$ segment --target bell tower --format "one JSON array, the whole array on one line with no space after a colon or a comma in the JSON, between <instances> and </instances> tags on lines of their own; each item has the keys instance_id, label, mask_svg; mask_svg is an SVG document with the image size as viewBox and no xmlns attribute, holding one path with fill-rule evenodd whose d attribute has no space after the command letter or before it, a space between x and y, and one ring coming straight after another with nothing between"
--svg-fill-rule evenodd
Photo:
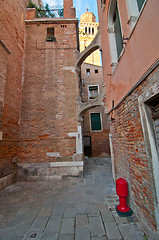
<instances>
[{"instance_id":1,"label":"bell tower","mask_svg":"<svg viewBox=\"0 0 159 240\"><path fill-rule=\"evenodd\" d=\"M73 0L63 0L64 2L64 18L68 19L75 18L76 18L75 8L73 6Z\"/></svg>"}]
</instances>

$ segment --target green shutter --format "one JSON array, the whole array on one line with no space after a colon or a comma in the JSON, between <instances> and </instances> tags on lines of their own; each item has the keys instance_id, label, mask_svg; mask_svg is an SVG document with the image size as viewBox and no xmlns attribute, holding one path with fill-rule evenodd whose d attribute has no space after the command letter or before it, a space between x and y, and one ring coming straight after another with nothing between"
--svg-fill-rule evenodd
<instances>
[{"instance_id":1,"label":"green shutter","mask_svg":"<svg viewBox=\"0 0 159 240\"><path fill-rule=\"evenodd\" d=\"M145 1L146 0L137 0L138 7L139 9L139 13L141 9Z\"/></svg>"},{"instance_id":2,"label":"green shutter","mask_svg":"<svg viewBox=\"0 0 159 240\"><path fill-rule=\"evenodd\" d=\"M101 130L101 122L100 113L91 113L91 127L92 131L99 130Z\"/></svg>"}]
</instances>

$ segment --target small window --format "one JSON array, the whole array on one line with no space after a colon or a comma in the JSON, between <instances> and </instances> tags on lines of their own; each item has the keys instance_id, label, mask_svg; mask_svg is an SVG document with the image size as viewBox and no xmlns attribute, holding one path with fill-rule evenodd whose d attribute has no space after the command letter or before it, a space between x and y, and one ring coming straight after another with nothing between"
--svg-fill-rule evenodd
<instances>
[{"instance_id":1,"label":"small window","mask_svg":"<svg viewBox=\"0 0 159 240\"><path fill-rule=\"evenodd\" d=\"M46 40L49 41L56 41L56 39L54 35L54 28L47 28L47 36Z\"/></svg>"},{"instance_id":2,"label":"small window","mask_svg":"<svg viewBox=\"0 0 159 240\"><path fill-rule=\"evenodd\" d=\"M98 73L98 69L95 69L95 73L97 74Z\"/></svg>"},{"instance_id":3,"label":"small window","mask_svg":"<svg viewBox=\"0 0 159 240\"><path fill-rule=\"evenodd\" d=\"M87 27L85 27L85 34L87 34Z\"/></svg>"},{"instance_id":4,"label":"small window","mask_svg":"<svg viewBox=\"0 0 159 240\"><path fill-rule=\"evenodd\" d=\"M91 34L91 28L89 26L89 34Z\"/></svg>"},{"instance_id":5,"label":"small window","mask_svg":"<svg viewBox=\"0 0 159 240\"><path fill-rule=\"evenodd\" d=\"M97 97L98 95L98 86L89 86L89 92L88 96L89 94L89 99L93 99Z\"/></svg>"},{"instance_id":6,"label":"small window","mask_svg":"<svg viewBox=\"0 0 159 240\"><path fill-rule=\"evenodd\" d=\"M88 77L90 74L90 69L86 69L86 73Z\"/></svg>"},{"instance_id":7,"label":"small window","mask_svg":"<svg viewBox=\"0 0 159 240\"><path fill-rule=\"evenodd\" d=\"M92 35L94 35L94 28L92 28Z\"/></svg>"},{"instance_id":8,"label":"small window","mask_svg":"<svg viewBox=\"0 0 159 240\"><path fill-rule=\"evenodd\" d=\"M101 117L100 113L91 113L91 130L94 131L98 131L102 130L101 125Z\"/></svg>"}]
</instances>

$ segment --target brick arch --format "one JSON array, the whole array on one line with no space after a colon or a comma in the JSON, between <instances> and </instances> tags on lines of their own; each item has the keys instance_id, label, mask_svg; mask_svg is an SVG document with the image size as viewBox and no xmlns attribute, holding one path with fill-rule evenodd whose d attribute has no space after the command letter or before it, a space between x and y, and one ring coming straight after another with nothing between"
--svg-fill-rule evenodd
<instances>
[{"instance_id":1,"label":"brick arch","mask_svg":"<svg viewBox=\"0 0 159 240\"><path fill-rule=\"evenodd\" d=\"M77 60L76 63L75 68L77 71L80 70L80 67L85 59L92 53L96 50L99 49L101 50L101 44L100 33L100 29L99 29L95 37L92 41L85 49L85 50L80 53L78 52L77 56Z\"/></svg>"},{"instance_id":2,"label":"brick arch","mask_svg":"<svg viewBox=\"0 0 159 240\"><path fill-rule=\"evenodd\" d=\"M79 99L78 104L78 121L82 121L82 114L89 110L90 109L94 108L98 106L102 106L104 107L105 91L105 87L104 85L100 95L93 100L85 102L86 103L82 103Z\"/></svg>"}]
</instances>

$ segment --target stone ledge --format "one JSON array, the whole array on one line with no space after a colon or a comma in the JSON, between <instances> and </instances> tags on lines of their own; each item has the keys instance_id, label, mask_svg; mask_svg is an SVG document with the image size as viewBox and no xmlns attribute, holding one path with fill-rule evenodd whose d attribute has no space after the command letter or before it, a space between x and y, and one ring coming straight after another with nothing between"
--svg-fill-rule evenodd
<instances>
[{"instance_id":1,"label":"stone ledge","mask_svg":"<svg viewBox=\"0 0 159 240\"><path fill-rule=\"evenodd\" d=\"M16 182L17 176L17 172L14 172L0 179L0 191L7 187L8 186Z\"/></svg>"},{"instance_id":2,"label":"stone ledge","mask_svg":"<svg viewBox=\"0 0 159 240\"><path fill-rule=\"evenodd\" d=\"M65 166L72 167L78 167L83 166L83 161L78 161L74 162L54 162L50 163L50 167L67 167Z\"/></svg>"},{"instance_id":3,"label":"stone ledge","mask_svg":"<svg viewBox=\"0 0 159 240\"><path fill-rule=\"evenodd\" d=\"M83 165L84 165L83 161L77 161L73 162L64 162L36 163L19 163L18 166L18 181L42 181L54 179L60 179L64 176L75 176L79 175L83 173Z\"/></svg>"}]
</instances>

